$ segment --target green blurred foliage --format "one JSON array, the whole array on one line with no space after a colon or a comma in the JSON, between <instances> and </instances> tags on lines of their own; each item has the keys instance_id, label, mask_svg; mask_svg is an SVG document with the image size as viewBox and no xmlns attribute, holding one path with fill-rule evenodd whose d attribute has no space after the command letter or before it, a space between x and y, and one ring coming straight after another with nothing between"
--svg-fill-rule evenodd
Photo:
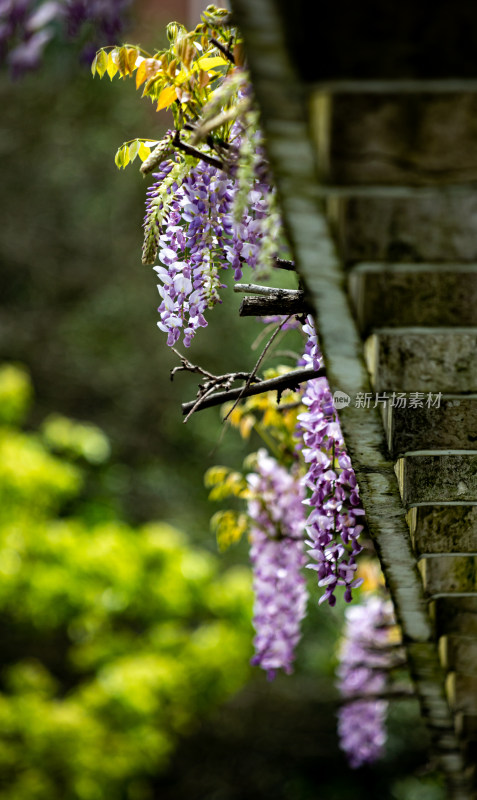
<instances>
[{"instance_id":1,"label":"green blurred foliage","mask_svg":"<svg viewBox=\"0 0 477 800\"><path fill-rule=\"evenodd\" d=\"M42 433L20 431L11 421L23 417L31 390L25 371L7 365L0 370L0 601L2 670L0 676L0 797L4 800L84 800L146 799L152 796L151 779L166 766L179 738L247 680L251 641L249 572L241 567L219 574L217 558L202 550L192 548L182 534L165 523L148 523L136 529L115 517L90 525L74 510L85 482L86 463L106 451L104 434L96 428L59 417L44 424ZM51 452L50 448L71 454L78 464Z\"/></svg>"}]
</instances>

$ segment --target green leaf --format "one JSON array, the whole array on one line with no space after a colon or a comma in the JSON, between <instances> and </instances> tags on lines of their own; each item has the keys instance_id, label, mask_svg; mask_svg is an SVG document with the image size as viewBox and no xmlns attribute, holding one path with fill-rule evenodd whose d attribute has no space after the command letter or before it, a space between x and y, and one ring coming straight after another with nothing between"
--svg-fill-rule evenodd
<instances>
[{"instance_id":1,"label":"green leaf","mask_svg":"<svg viewBox=\"0 0 477 800\"><path fill-rule=\"evenodd\" d=\"M123 163L122 165L124 169L129 163L130 161L129 147L126 144L123 147Z\"/></svg>"},{"instance_id":2,"label":"green leaf","mask_svg":"<svg viewBox=\"0 0 477 800\"><path fill-rule=\"evenodd\" d=\"M115 163L118 168L125 168L130 161L129 148L128 144L123 144L118 150L115 157Z\"/></svg>"},{"instance_id":3,"label":"green leaf","mask_svg":"<svg viewBox=\"0 0 477 800\"><path fill-rule=\"evenodd\" d=\"M133 162L138 154L140 145L140 143L138 139L136 139L129 147L129 155L131 163Z\"/></svg>"}]
</instances>

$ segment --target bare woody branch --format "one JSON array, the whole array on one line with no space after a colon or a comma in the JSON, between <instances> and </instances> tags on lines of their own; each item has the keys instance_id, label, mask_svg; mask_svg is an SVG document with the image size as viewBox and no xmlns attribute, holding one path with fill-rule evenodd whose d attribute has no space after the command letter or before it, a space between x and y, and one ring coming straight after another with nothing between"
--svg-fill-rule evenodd
<instances>
[{"instance_id":1,"label":"bare woody branch","mask_svg":"<svg viewBox=\"0 0 477 800\"><path fill-rule=\"evenodd\" d=\"M234 285L234 292L239 293L251 294L268 297L286 296L291 297L296 297L304 294L299 290L291 290L274 287L269 287L258 284L248 283L250 284L240 284L238 283Z\"/></svg>"},{"instance_id":2,"label":"bare woody branch","mask_svg":"<svg viewBox=\"0 0 477 800\"><path fill-rule=\"evenodd\" d=\"M189 402L182 404L182 411L184 416L188 414L195 405L195 411L223 404L223 403L236 400L270 391L276 391L280 393L287 389L297 389L301 383L315 378L325 377L325 370L298 369L278 377L267 380L262 380L248 386L215 393L205 398Z\"/></svg>"},{"instance_id":3,"label":"bare woody branch","mask_svg":"<svg viewBox=\"0 0 477 800\"><path fill-rule=\"evenodd\" d=\"M239 317L285 315L289 316L294 315L307 314L309 310L303 298L297 297L293 298L289 297L282 298L249 297L243 300L239 309Z\"/></svg>"},{"instance_id":4,"label":"bare woody branch","mask_svg":"<svg viewBox=\"0 0 477 800\"><path fill-rule=\"evenodd\" d=\"M243 317L250 316L287 315L306 314L310 310L306 303L304 291L298 290L290 290L273 287L269 287L253 284L236 284L233 291L249 294L253 294L255 296L245 298L242 303L239 310L239 315Z\"/></svg>"},{"instance_id":5,"label":"bare woody branch","mask_svg":"<svg viewBox=\"0 0 477 800\"><path fill-rule=\"evenodd\" d=\"M203 161L212 166L223 170L224 166L223 162L216 158L208 155L204 153L200 150L182 141L178 129L173 139L173 145L179 150L187 154Z\"/></svg>"}]
</instances>

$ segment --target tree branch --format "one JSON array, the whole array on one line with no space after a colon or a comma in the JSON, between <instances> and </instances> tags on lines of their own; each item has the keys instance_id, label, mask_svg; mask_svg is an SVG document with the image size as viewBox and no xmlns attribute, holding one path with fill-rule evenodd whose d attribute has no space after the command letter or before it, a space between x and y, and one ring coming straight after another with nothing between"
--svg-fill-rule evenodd
<instances>
[{"instance_id":1,"label":"tree branch","mask_svg":"<svg viewBox=\"0 0 477 800\"><path fill-rule=\"evenodd\" d=\"M290 316L308 313L308 308L303 298L291 298L287 297L283 298L248 297L243 300L239 309L239 317L285 315Z\"/></svg>"},{"instance_id":2,"label":"tree branch","mask_svg":"<svg viewBox=\"0 0 477 800\"><path fill-rule=\"evenodd\" d=\"M234 292L239 293L251 294L268 297L291 297L296 298L303 295L303 292L299 290L292 290L275 287L271 287L255 284L240 284L238 283L234 285Z\"/></svg>"},{"instance_id":3,"label":"tree branch","mask_svg":"<svg viewBox=\"0 0 477 800\"><path fill-rule=\"evenodd\" d=\"M316 378L325 377L325 370L299 369L268 380L263 380L249 386L216 393L206 398L193 401L182 404L182 411L184 416L188 414L194 406L196 411L219 405L228 401L238 400L237 398L243 398L270 391L275 391L282 392L287 389L296 389L303 382Z\"/></svg>"},{"instance_id":4,"label":"tree branch","mask_svg":"<svg viewBox=\"0 0 477 800\"><path fill-rule=\"evenodd\" d=\"M244 299L239 310L239 315L244 316L291 315L307 313L309 309L305 299L305 293L301 290L291 290L274 287L269 287L253 284L237 284L233 287L235 292L256 295L252 297Z\"/></svg>"},{"instance_id":5,"label":"tree branch","mask_svg":"<svg viewBox=\"0 0 477 800\"><path fill-rule=\"evenodd\" d=\"M189 155L201 160L210 165L218 168L224 171L224 163L218 159L204 153L200 150L184 142L180 138L179 132L177 129L173 141L173 145L179 150Z\"/></svg>"},{"instance_id":6,"label":"tree branch","mask_svg":"<svg viewBox=\"0 0 477 800\"><path fill-rule=\"evenodd\" d=\"M235 59L231 51L224 45L219 41L213 37L210 38L211 43L215 45L232 64L235 65Z\"/></svg>"}]
</instances>

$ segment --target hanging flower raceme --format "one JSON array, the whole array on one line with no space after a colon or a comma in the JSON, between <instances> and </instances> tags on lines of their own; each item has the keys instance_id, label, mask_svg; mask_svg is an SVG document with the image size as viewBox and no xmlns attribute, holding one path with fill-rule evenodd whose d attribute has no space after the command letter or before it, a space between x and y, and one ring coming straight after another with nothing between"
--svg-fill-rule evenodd
<instances>
[{"instance_id":1,"label":"hanging flower raceme","mask_svg":"<svg viewBox=\"0 0 477 800\"><path fill-rule=\"evenodd\" d=\"M305 579L302 569L306 562L303 540L304 525L303 492L300 482L262 449L257 452L256 472L249 475L247 480L251 495L248 501L248 514L251 520L251 559L253 568L255 601L253 622L256 632L254 641L255 653L252 663L265 669L270 680L274 677L277 669L283 668L286 673L291 673L295 648L300 638L300 624L305 615L308 596Z\"/></svg>"},{"instance_id":2,"label":"hanging flower raceme","mask_svg":"<svg viewBox=\"0 0 477 800\"><path fill-rule=\"evenodd\" d=\"M244 264L254 269L277 254L279 235L274 229L278 226L275 193L261 176L252 171L243 208L237 217L236 202L239 195L241 207L243 190L241 172L231 167L229 173L202 160L192 167L177 153L173 158L162 162L154 176L156 181L149 190L144 223L145 234L143 253L143 263L154 263L157 255L162 265L154 267L161 281L158 287L162 300L159 310L161 319L157 326L168 335L167 343L172 346L182 337L185 346L189 346L198 328L206 326L205 312L219 302L223 271L232 267L235 281L241 278ZM232 147L239 152L241 144L239 133L241 129L238 124ZM169 131L163 141L169 146L173 134Z\"/></svg>"},{"instance_id":3,"label":"hanging flower raceme","mask_svg":"<svg viewBox=\"0 0 477 800\"><path fill-rule=\"evenodd\" d=\"M375 696L387 691L389 671L402 655L391 639L396 630L392 602L374 595L361 605L356 605L347 609L344 637L339 654L340 662L337 672L339 679L338 685L344 701L339 713L338 729L341 747L347 755L350 765L355 768L367 763L373 762L382 756L386 738L385 724L388 705L387 701ZM352 701L353 696L360 696L356 701Z\"/></svg>"},{"instance_id":4,"label":"hanging flower raceme","mask_svg":"<svg viewBox=\"0 0 477 800\"><path fill-rule=\"evenodd\" d=\"M162 301L158 309L161 317L158 327L168 334L167 344L173 346L182 334L185 347L189 346L197 329L207 325L204 315L205 311L220 301L218 290L222 286L218 271L229 266L224 249L224 240L232 235L230 210L233 194L233 181L217 168L201 162L183 177L179 186L175 180L167 188L167 194L160 199L159 188L172 171L166 161L157 175L157 181L150 191L150 199L145 220L146 240L156 238L159 259L163 265L154 268L162 282L158 286ZM162 229L151 222L155 208L159 212L164 212Z\"/></svg>"},{"instance_id":5,"label":"hanging flower raceme","mask_svg":"<svg viewBox=\"0 0 477 800\"><path fill-rule=\"evenodd\" d=\"M299 447L308 469L303 482L311 494L303 501L312 508L308 518L306 529L308 536L309 553L315 562L307 566L317 572L319 586L326 589L319 602L328 601L331 606L336 602L335 591L338 584L345 587L344 598L349 603L352 598L352 589L360 585L361 579L356 578L356 557L362 549L358 541L363 528L358 522L364 512L361 507L356 479L345 446L329 386L326 378L317 378L307 382L302 401L308 410L298 416ZM313 319L309 316L304 327L308 339L302 363L316 369L323 366Z\"/></svg>"}]
</instances>

